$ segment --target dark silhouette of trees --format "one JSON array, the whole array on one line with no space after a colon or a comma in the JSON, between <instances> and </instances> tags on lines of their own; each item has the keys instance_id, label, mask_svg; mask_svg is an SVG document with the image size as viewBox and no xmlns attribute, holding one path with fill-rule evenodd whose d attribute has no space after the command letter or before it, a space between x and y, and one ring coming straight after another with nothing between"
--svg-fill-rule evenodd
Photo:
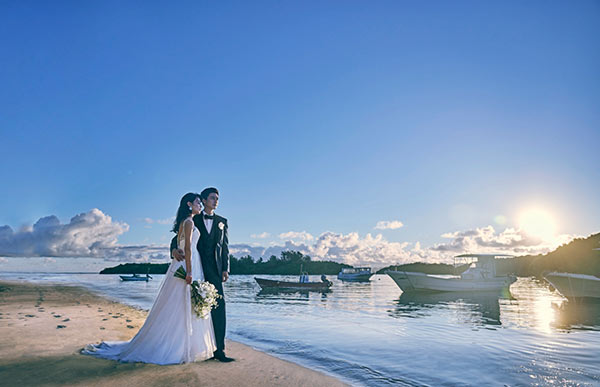
<instances>
[{"instance_id":1,"label":"dark silhouette of trees","mask_svg":"<svg viewBox=\"0 0 600 387\"><path fill-rule=\"evenodd\" d=\"M99 274L162 274L166 273L170 264L170 263L161 264L141 263L126 263L124 264L120 264L117 266L103 269Z\"/></svg>"},{"instance_id":2,"label":"dark silhouette of trees","mask_svg":"<svg viewBox=\"0 0 600 387\"><path fill-rule=\"evenodd\" d=\"M260 258L255 262L253 258L249 255L237 258L230 254L230 274L269 274L292 275L300 274L301 269L309 274L318 274L337 275L343 267L350 267L349 265L328 261L312 261L309 255L305 255L298 251L283 251L280 258L272 255L267 262ZM103 269L99 274L145 274L149 271L150 274L165 274L170 263L160 264L152 264L146 263L140 264L129 263Z\"/></svg>"},{"instance_id":3,"label":"dark silhouette of trees","mask_svg":"<svg viewBox=\"0 0 600 387\"><path fill-rule=\"evenodd\" d=\"M231 274L277 274L286 275L299 274L301 270L310 274L319 274L336 275L344 267L350 267L349 265L336 263L331 261L312 261L309 255L305 255L298 251L283 251L279 259L273 254L268 261L264 261L260 257L256 262L249 256L238 258L230 255L230 260Z\"/></svg>"}]
</instances>

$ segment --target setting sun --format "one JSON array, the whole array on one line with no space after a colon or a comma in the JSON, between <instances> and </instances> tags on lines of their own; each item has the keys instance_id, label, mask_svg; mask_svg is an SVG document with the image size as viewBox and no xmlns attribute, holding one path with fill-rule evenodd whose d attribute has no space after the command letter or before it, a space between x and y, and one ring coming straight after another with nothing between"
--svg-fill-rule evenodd
<instances>
[{"instance_id":1,"label":"setting sun","mask_svg":"<svg viewBox=\"0 0 600 387\"><path fill-rule=\"evenodd\" d=\"M519 218L519 227L529 235L546 240L550 239L556 235L556 223L552 215L546 211L539 209L529 209L522 213Z\"/></svg>"}]
</instances>

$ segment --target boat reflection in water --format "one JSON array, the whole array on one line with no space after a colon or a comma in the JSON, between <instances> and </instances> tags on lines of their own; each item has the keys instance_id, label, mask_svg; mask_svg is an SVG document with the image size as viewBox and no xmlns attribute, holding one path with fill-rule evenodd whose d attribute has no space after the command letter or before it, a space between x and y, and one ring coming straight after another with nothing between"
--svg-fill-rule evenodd
<instances>
[{"instance_id":1,"label":"boat reflection in water","mask_svg":"<svg viewBox=\"0 0 600 387\"><path fill-rule=\"evenodd\" d=\"M308 296L310 294L319 294L325 295L332 292L330 288L319 290L290 289L286 288L278 289L280 288L265 288L260 290L257 294L259 296L288 295L299 294Z\"/></svg>"},{"instance_id":2,"label":"boat reflection in water","mask_svg":"<svg viewBox=\"0 0 600 387\"><path fill-rule=\"evenodd\" d=\"M444 313L449 310L453 310L456 313L452 314L462 323L468 323L478 326L497 326L501 325L499 299L510 299L512 295L506 290L504 291L478 292L438 292L434 293L414 292L403 292L396 303L396 309L390 313L394 317L415 318L428 317L440 312Z\"/></svg>"},{"instance_id":3,"label":"boat reflection in water","mask_svg":"<svg viewBox=\"0 0 600 387\"><path fill-rule=\"evenodd\" d=\"M566 300L561 303L553 303L552 307L555 312L555 319L552 325L556 328L568 330L587 330L600 331L600 302L578 302L571 300Z\"/></svg>"}]
</instances>

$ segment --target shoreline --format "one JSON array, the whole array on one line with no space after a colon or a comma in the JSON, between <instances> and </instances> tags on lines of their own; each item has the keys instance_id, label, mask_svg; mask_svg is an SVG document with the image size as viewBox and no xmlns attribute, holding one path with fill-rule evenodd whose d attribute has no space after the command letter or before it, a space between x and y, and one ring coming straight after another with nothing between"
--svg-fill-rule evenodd
<instances>
[{"instance_id":1,"label":"shoreline","mask_svg":"<svg viewBox=\"0 0 600 387\"><path fill-rule=\"evenodd\" d=\"M9 385L76 385L97 386L132 385L154 386L171 385L176 386L199 385L222 386L242 385L247 386L346 386L343 382L331 376L267 354L235 341L227 340L227 353L236 358L236 362L224 364L214 360L187 364L163 366L141 363L122 363L79 354L80 350L87 344L115 340L128 340L135 335L145 320L147 312L97 295L81 287L44 284L20 283L2 280L0 284L0 380Z\"/></svg>"}]
</instances>

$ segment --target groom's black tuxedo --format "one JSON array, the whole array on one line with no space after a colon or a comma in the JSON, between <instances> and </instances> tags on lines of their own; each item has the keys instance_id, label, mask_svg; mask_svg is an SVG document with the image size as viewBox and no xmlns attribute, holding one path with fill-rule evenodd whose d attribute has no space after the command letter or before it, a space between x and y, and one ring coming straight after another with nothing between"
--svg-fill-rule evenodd
<instances>
[{"instance_id":1,"label":"groom's black tuxedo","mask_svg":"<svg viewBox=\"0 0 600 387\"><path fill-rule=\"evenodd\" d=\"M224 342L226 326L226 313L222 279L222 273L229 270L228 230L227 219L215 214L214 217L211 230L207 230L201 213L193 218L196 228L198 228L201 234L197 244L197 249L201 258L201 262L205 278L209 282L215 286L219 294L223 297L218 300L218 306L211 311L211 315L213 324L217 348L217 350L224 350ZM174 237L171 243L171 251L177 248L177 237Z\"/></svg>"}]
</instances>

